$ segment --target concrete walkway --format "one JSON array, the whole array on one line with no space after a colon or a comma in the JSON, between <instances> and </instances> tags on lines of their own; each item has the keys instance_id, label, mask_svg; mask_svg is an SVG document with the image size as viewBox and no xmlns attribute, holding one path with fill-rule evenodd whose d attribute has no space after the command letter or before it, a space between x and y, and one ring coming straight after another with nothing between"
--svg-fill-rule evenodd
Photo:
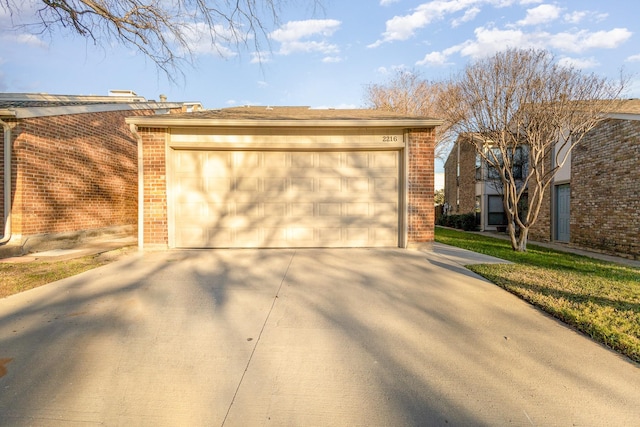
<instances>
[{"instance_id":1,"label":"concrete walkway","mask_svg":"<svg viewBox=\"0 0 640 427\"><path fill-rule=\"evenodd\" d=\"M629 426L640 420L640 370L637 365L599 345L463 268L465 251L437 247L431 252L390 249L169 251L130 256L101 268L0 300L0 425L23 426L105 425L110 426L269 426L575 425Z\"/></svg>"}]
</instances>

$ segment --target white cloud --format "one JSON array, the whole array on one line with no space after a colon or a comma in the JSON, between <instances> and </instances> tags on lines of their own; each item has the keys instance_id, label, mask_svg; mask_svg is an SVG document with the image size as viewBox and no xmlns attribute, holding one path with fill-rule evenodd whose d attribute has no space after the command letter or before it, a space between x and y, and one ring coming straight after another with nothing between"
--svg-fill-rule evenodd
<instances>
[{"instance_id":1,"label":"white cloud","mask_svg":"<svg viewBox=\"0 0 640 427\"><path fill-rule=\"evenodd\" d=\"M312 41L293 41L282 44L278 53L284 55L289 55L295 53L304 53L319 52L326 54L338 53L339 49L337 45L328 43L323 41L322 42Z\"/></svg>"},{"instance_id":2,"label":"white cloud","mask_svg":"<svg viewBox=\"0 0 640 427\"><path fill-rule=\"evenodd\" d=\"M323 64L324 63L337 63L342 62L343 59L341 57L337 56L328 56L322 59Z\"/></svg>"},{"instance_id":3,"label":"white cloud","mask_svg":"<svg viewBox=\"0 0 640 427\"><path fill-rule=\"evenodd\" d=\"M587 11L573 11L575 12L568 13L564 15L564 20L568 23L573 24L577 24L584 20L587 17L588 13Z\"/></svg>"},{"instance_id":4,"label":"white cloud","mask_svg":"<svg viewBox=\"0 0 640 427\"><path fill-rule=\"evenodd\" d=\"M557 62L559 65L572 68L581 69L593 68L601 64L594 58L579 58L561 57Z\"/></svg>"},{"instance_id":5,"label":"white cloud","mask_svg":"<svg viewBox=\"0 0 640 427\"><path fill-rule=\"evenodd\" d=\"M404 63L399 65L394 65L390 67L386 67L382 66L378 68L377 68L376 72L379 74L385 75L389 75L393 73L407 69L407 67Z\"/></svg>"},{"instance_id":6,"label":"white cloud","mask_svg":"<svg viewBox=\"0 0 640 427\"><path fill-rule=\"evenodd\" d=\"M256 51L258 52L252 52L251 54L251 58L250 63L253 64L262 64L266 63L271 62L271 56L270 52Z\"/></svg>"},{"instance_id":7,"label":"white cloud","mask_svg":"<svg viewBox=\"0 0 640 427\"><path fill-rule=\"evenodd\" d=\"M370 48L375 48L387 42L400 41L406 40L414 36L416 32L432 23L443 19L450 15L462 12L464 12L463 16L452 20L452 26L457 26L464 22L471 20L481 11L480 6L487 5L497 8L501 8L511 6L515 0L434 0L424 3L413 9L412 13L400 16L396 16L386 21L386 31L382 33L382 38L367 46Z\"/></svg>"},{"instance_id":8,"label":"white cloud","mask_svg":"<svg viewBox=\"0 0 640 427\"><path fill-rule=\"evenodd\" d=\"M479 12L480 14L481 9L476 7L471 7L473 8L468 9L461 18L455 19L452 22L452 27L454 28L466 22L472 21L477 16Z\"/></svg>"},{"instance_id":9,"label":"white cloud","mask_svg":"<svg viewBox=\"0 0 640 427\"><path fill-rule=\"evenodd\" d=\"M640 62L640 54L635 54L637 55L628 56L630 57L626 58L625 62Z\"/></svg>"},{"instance_id":10,"label":"white cloud","mask_svg":"<svg viewBox=\"0 0 640 427\"><path fill-rule=\"evenodd\" d=\"M430 65L428 66L443 66L452 64L447 60L454 51L444 51L442 52L432 52L428 54L421 60L415 63L420 66Z\"/></svg>"},{"instance_id":11,"label":"white cloud","mask_svg":"<svg viewBox=\"0 0 640 427\"><path fill-rule=\"evenodd\" d=\"M551 22L555 20L559 17L562 10L560 7L548 4L544 4L528 10L526 16L523 20L518 21L517 24L522 26L535 25L543 24Z\"/></svg>"},{"instance_id":12,"label":"white cloud","mask_svg":"<svg viewBox=\"0 0 640 427\"><path fill-rule=\"evenodd\" d=\"M386 22L386 31L382 34L382 38L368 47L377 47L385 42L406 40L413 36L416 30L425 27L435 20L442 19L445 15L463 10L477 1L470 0L464 0L454 1L434 1L423 4L414 9L414 12L408 15L400 16L395 16Z\"/></svg>"},{"instance_id":13,"label":"white cloud","mask_svg":"<svg viewBox=\"0 0 640 427\"><path fill-rule=\"evenodd\" d=\"M522 48L553 49L560 52L571 53L581 53L593 49L615 49L630 38L632 33L626 29L620 28L607 31L590 32L585 30L552 34L548 32L535 32L527 33L519 29L503 29L479 27L475 31L475 39L470 39L439 52L431 52L415 64L421 66L425 65L440 66L450 64L450 57L455 54L474 59L478 59L492 55L507 48L515 47ZM575 59L565 58L565 62L577 68L588 68L598 65L594 59ZM637 55L639 61L640 55Z\"/></svg>"},{"instance_id":14,"label":"white cloud","mask_svg":"<svg viewBox=\"0 0 640 427\"><path fill-rule=\"evenodd\" d=\"M193 54L221 56L219 57L229 58L237 55L237 52L224 45L221 41L225 39L233 39L233 33L223 26L215 25L213 31L218 37L212 37L212 31L206 23L202 22L198 23L187 23L183 24L183 28L186 41Z\"/></svg>"},{"instance_id":15,"label":"white cloud","mask_svg":"<svg viewBox=\"0 0 640 427\"><path fill-rule=\"evenodd\" d=\"M331 36L339 27L341 22L337 20L328 19L324 20L291 21L285 24L280 28L274 31L270 34L271 38L282 43L296 41L300 39L316 35Z\"/></svg>"},{"instance_id":16,"label":"white cloud","mask_svg":"<svg viewBox=\"0 0 640 427\"><path fill-rule=\"evenodd\" d=\"M565 22L572 24L577 24L587 19L590 19L596 21L601 21L605 19L609 14L587 11L575 11L570 13L565 14L563 18Z\"/></svg>"},{"instance_id":17,"label":"white cloud","mask_svg":"<svg viewBox=\"0 0 640 427\"><path fill-rule=\"evenodd\" d=\"M531 34L526 34L519 30L514 29L504 30L493 28L478 27L475 31L476 40L468 40L457 46L459 51L462 56L469 56L474 59L489 56L510 47L531 48L543 48L544 44L535 33ZM451 47L451 52L456 52Z\"/></svg>"},{"instance_id":18,"label":"white cloud","mask_svg":"<svg viewBox=\"0 0 640 427\"><path fill-rule=\"evenodd\" d=\"M549 46L558 49L562 51L578 53L591 49L613 49L618 47L625 42L631 37L632 33L625 28L617 28L607 31L590 32L587 30L582 30L575 32L565 32L547 36Z\"/></svg>"},{"instance_id":19,"label":"white cloud","mask_svg":"<svg viewBox=\"0 0 640 427\"><path fill-rule=\"evenodd\" d=\"M19 44L32 47L47 48L48 44L34 34L23 33L19 34L5 34L0 37L0 42L5 43Z\"/></svg>"},{"instance_id":20,"label":"white cloud","mask_svg":"<svg viewBox=\"0 0 640 427\"><path fill-rule=\"evenodd\" d=\"M401 0L380 0L380 5L383 6L387 6L398 2Z\"/></svg>"},{"instance_id":21,"label":"white cloud","mask_svg":"<svg viewBox=\"0 0 640 427\"><path fill-rule=\"evenodd\" d=\"M336 20L328 19L323 20L290 21L270 34L270 39L282 43L278 53L285 55L300 52L320 52L326 54L330 54L339 52L338 46L325 41L307 40L315 37L324 38L329 37L339 29L341 22Z\"/></svg>"}]
</instances>

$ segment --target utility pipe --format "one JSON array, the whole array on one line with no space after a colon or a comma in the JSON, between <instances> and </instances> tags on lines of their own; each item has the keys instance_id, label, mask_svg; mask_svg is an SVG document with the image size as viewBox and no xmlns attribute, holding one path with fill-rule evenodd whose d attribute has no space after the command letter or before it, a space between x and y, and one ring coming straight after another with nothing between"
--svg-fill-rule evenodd
<instances>
[{"instance_id":1,"label":"utility pipe","mask_svg":"<svg viewBox=\"0 0 640 427\"><path fill-rule=\"evenodd\" d=\"M144 182L143 175L144 177L143 160L143 147L142 138L138 131L138 127L134 124L130 124L130 130L136 139L137 143L138 157L137 161L138 165L138 249L143 251L144 245Z\"/></svg>"},{"instance_id":2,"label":"utility pipe","mask_svg":"<svg viewBox=\"0 0 640 427\"><path fill-rule=\"evenodd\" d=\"M6 244L12 238L12 216L11 212L12 210L11 195L12 183L11 179L12 175L12 166L11 162L12 154L11 129L9 124L0 119L0 123L4 129L4 198L4 233L0 241L0 245Z\"/></svg>"}]
</instances>

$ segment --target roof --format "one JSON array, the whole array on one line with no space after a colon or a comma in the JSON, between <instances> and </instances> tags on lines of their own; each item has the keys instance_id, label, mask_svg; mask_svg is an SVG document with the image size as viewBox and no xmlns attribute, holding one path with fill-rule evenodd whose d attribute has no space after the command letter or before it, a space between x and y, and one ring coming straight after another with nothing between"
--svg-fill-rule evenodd
<instances>
[{"instance_id":1,"label":"roof","mask_svg":"<svg viewBox=\"0 0 640 427\"><path fill-rule=\"evenodd\" d=\"M442 120L425 117L408 115L389 111L373 109L313 109L307 106L246 106L212 110L206 110L185 114L174 114L170 116L155 116L128 118L127 122L143 126L328 126L332 125L341 126L380 126L433 127L442 124Z\"/></svg>"},{"instance_id":2,"label":"roof","mask_svg":"<svg viewBox=\"0 0 640 427\"><path fill-rule=\"evenodd\" d=\"M627 99L614 102L607 110L608 112L614 114L627 114L640 115L640 99Z\"/></svg>"},{"instance_id":3,"label":"roof","mask_svg":"<svg viewBox=\"0 0 640 427\"><path fill-rule=\"evenodd\" d=\"M136 96L132 91L130 96L62 95L54 95L39 93L0 93L0 116L5 117L23 118L95 112L133 110L142 109L160 109L181 108L182 103L175 103L148 101L143 97Z\"/></svg>"}]
</instances>

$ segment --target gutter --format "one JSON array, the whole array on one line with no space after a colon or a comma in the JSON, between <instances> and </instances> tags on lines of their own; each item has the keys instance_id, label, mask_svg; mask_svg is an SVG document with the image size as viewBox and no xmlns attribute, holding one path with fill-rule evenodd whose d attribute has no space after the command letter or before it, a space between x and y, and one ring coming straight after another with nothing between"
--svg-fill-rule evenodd
<instances>
[{"instance_id":1,"label":"gutter","mask_svg":"<svg viewBox=\"0 0 640 427\"><path fill-rule=\"evenodd\" d=\"M180 117L156 116L136 116L125 119L127 123L147 127L265 127L292 127L296 128L315 127L351 127L356 128L360 127L379 128L427 128L441 126L444 120L430 119L337 119L333 118L327 119L227 119Z\"/></svg>"},{"instance_id":2,"label":"gutter","mask_svg":"<svg viewBox=\"0 0 640 427\"><path fill-rule=\"evenodd\" d=\"M138 164L138 249L143 251L144 245L144 201L143 156L143 148L142 137L138 132L138 128L136 124L130 123L130 130L137 142L138 158L137 160Z\"/></svg>"},{"instance_id":3,"label":"gutter","mask_svg":"<svg viewBox=\"0 0 640 427\"><path fill-rule=\"evenodd\" d=\"M4 178L3 182L4 188L4 230L2 238L0 240L0 246L8 243L12 236L12 210L11 195L12 183L11 179L12 175L12 166L11 161L12 155L11 132L11 128L9 124L0 119L0 123L4 129Z\"/></svg>"}]
</instances>

